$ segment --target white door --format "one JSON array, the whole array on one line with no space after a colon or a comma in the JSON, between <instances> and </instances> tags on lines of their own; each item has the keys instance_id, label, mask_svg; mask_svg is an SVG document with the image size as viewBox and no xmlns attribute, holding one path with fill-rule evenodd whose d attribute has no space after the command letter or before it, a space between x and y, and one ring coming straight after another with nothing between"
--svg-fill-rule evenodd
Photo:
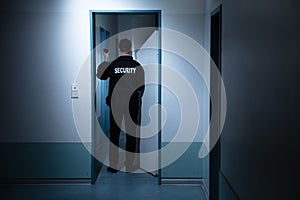
<instances>
[{"instance_id":1,"label":"white door","mask_svg":"<svg viewBox=\"0 0 300 200\"><path fill-rule=\"evenodd\" d=\"M158 151L157 153L158 145L158 127L159 111L157 105L155 109L155 105L159 102L158 88L159 86L158 82L159 70L158 72L159 66L158 64L159 60L159 48L158 31L154 31L152 34L138 51L136 54L136 60L141 63L144 69L145 73L145 79L146 85L144 95L142 100L141 121L141 135L140 150L141 154L140 159L140 164L141 168L148 172L155 172L157 168L158 164ZM152 115L152 117L149 116Z\"/></svg>"}]
</instances>

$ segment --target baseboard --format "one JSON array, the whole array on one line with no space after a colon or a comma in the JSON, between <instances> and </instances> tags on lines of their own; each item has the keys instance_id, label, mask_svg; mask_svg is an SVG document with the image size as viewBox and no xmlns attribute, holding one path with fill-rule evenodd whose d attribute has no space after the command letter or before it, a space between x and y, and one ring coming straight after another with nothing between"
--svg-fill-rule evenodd
<instances>
[{"instance_id":1,"label":"baseboard","mask_svg":"<svg viewBox=\"0 0 300 200\"><path fill-rule=\"evenodd\" d=\"M203 180L203 179L176 179L172 178L168 179L169 178L165 178L161 179L161 184L164 185L202 185L204 183Z\"/></svg>"}]
</instances>

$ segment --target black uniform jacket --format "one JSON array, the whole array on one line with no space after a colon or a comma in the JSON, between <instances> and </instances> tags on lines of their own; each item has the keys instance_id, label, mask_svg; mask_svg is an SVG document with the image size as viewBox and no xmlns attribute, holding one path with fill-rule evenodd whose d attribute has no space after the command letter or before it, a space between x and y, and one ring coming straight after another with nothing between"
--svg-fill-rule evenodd
<instances>
[{"instance_id":1,"label":"black uniform jacket","mask_svg":"<svg viewBox=\"0 0 300 200\"><path fill-rule=\"evenodd\" d=\"M105 80L109 78L109 93L107 97L106 103L110 106L111 97L113 92L116 92L119 103L121 104L124 99L123 99L126 95L131 94L130 102L134 104L141 104L141 98L144 92L145 85L145 78L144 71L141 65L137 61L133 60L133 56L121 56L112 62L104 62L99 65L97 71L97 77L102 80Z\"/></svg>"}]
</instances>

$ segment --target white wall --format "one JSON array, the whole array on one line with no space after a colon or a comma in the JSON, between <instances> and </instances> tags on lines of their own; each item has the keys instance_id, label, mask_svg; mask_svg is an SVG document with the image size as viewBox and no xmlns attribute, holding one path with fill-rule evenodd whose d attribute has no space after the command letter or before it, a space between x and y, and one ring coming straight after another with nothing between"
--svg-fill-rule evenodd
<instances>
[{"instance_id":1,"label":"white wall","mask_svg":"<svg viewBox=\"0 0 300 200\"><path fill-rule=\"evenodd\" d=\"M189 1L144 1L134 0L129 2L117 0L108 2L103 0L85 1L81 0L47 1L42 2L30 0L25 3L21 1L15 4L9 3L2 3L1 10L2 41L1 55L7 59L1 59L2 70L8 71L8 76L2 80L6 98L1 100L3 113L6 113L5 124L1 131L8 134L1 134L1 141L22 142L76 142L80 141L76 132L72 115L72 101L70 97L70 85L76 82L79 86L80 98L74 101L75 115L81 113L76 127L84 141L90 141L91 133L91 75L89 63L82 68L83 63L88 59L90 48L90 10L113 10L154 9L162 10L162 27L175 29L192 37L200 43L204 43L204 1L193 0ZM174 66L179 64L169 62L163 54L163 64ZM179 120L172 123L178 124ZM8 124L15 124L14 127ZM186 69L183 65L181 69ZM169 98L164 95L164 99Z\"/></svg>"}]
</instances>

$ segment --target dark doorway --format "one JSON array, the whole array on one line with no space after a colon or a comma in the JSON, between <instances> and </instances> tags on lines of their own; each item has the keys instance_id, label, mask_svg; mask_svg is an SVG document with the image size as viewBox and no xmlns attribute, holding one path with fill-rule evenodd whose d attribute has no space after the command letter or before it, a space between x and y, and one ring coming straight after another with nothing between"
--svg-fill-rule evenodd
<instances>
[{"instance_id":1,"label":"dark doorway","mask_svg":"<svg viewBox=\"0 0 300 200\"><path fill-rule=\"evenodd\" d=\"M222 7L220 6L211 13L211 28L210 55L222 76L221 58L222 46L221 47L222 42L221 38L222 34ZM213 148L210 153L210 173L209 178L210 176L209 196L211 200L219 200L219 182L220 160L220 141L219 139ZM210 90L211 96L215 96L220 101L220 83L215 77L211 77L211 83ZM215 137L210 139L210 141L216 141ZM216 134L210 134L212 138L216 136ZM216 109L220 110L220 105Z\"/></svg>"},{"instance_id":2,"label":"dark doorway","mask_svg":"<svg viewBox=\"0 0 300 200\"><path fill-rule=\"evenodd\" d=\"M143 62L147 62L149 59L148 55L149 51L140 50L145 43L149 42L152 35L156 32L159 36L157 40L157 53L150 52L151 59L156 61L158 69L156 75L159 82L155 88L146 86L145 92L143 98L143 106L147 106L155 102L160 104L161 100L160 78L161 74L160 63L161 63L160 42L160 11L91 11L91 26L92 40L91 44L93 53L92 56L92 96L94 108L92 109L97 112L92 112L93 129L92 132L92 150L93 152L97 151L99 145L97 144L98 138L98 134L94 124L96 123L100 123L102 129L107 136L109 133L109 109L105 103L105 98L107 95L108 89L108 81L102 81L95 78L96 69L99 64L104 60L100 49L95 48L100 44L104 47L110 49L112 59L118 57L118 46L117 48L118 41L124 32L133 29L137 29L147 27L154 27L154 29L146 29L152 31L144 31L142 36L130 35L129 36L133 43L133 48L137 50L132 51L132 56L143 65ZM95 158L92 157L92 183L95 183L103 165ZM141 141L141 149L142 147L142 143L146 146L160 146L160 133L154 140ZM159 120L160 122L160 113L157 113L157 123L160 127ZM122 135L120 141L120 146L122 146ZM142 127L143 125L143 120L147 121L142 117ZM103 41L108 40L103 46ZM147 69L145 75L147 80ZM157 165L160 160L157 159ZM141 160L137 162L146 162ZM152 98L155 96L157 99Z\"/></svg>"}]
</instances>

